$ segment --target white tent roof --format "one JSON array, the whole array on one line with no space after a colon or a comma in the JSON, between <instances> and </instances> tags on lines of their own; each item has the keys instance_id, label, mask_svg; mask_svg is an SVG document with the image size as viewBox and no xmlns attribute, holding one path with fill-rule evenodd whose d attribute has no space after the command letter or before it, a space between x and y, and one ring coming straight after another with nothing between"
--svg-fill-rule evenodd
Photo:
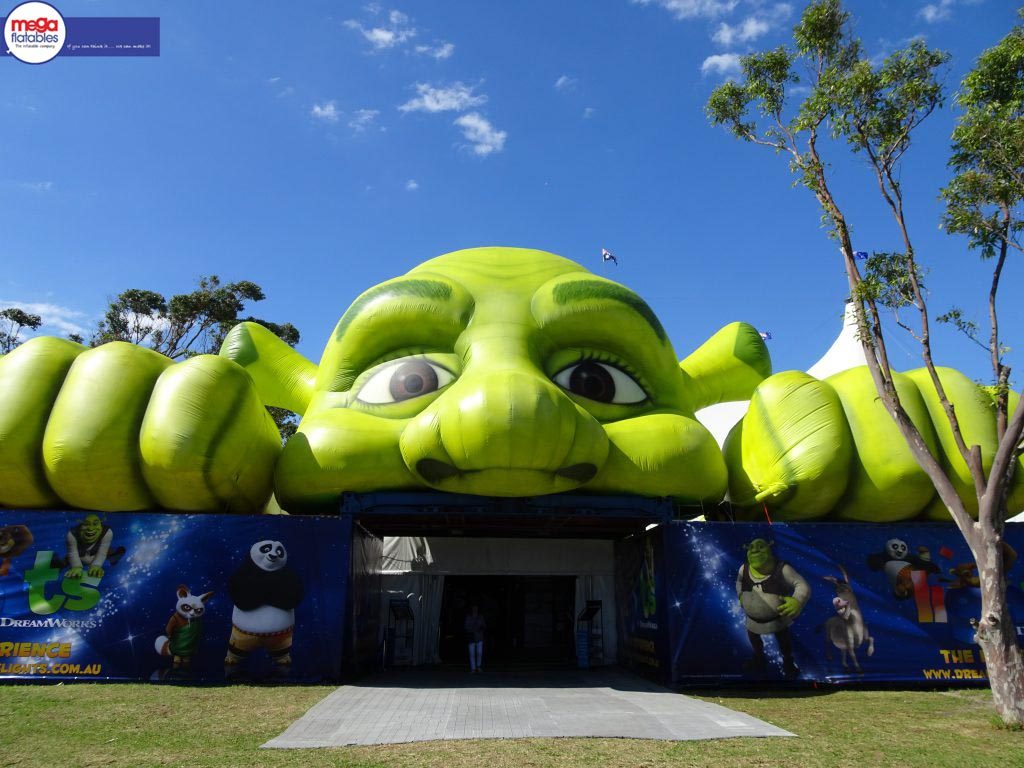
<instances>
[{"instance_id":1,"label":"white tent roof","mask_svg":"<svg viewBox=\"0 0 1024 768\"><path fill-rule=\"evenodd\" d=\"M843 326L839 335L828 350L807 372L816 378L823 379L840 372L855 367L866 365L866 360L862 346L857 336L857 325L855 313L855 306L852 302L848 302L845 307Z\"/></svg>"}]
</instances>

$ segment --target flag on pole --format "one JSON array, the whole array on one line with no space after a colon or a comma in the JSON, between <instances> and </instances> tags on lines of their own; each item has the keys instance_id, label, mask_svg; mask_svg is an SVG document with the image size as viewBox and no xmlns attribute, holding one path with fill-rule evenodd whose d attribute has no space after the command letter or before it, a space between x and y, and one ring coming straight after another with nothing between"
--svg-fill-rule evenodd
<instances>
[{"instance_id":1,"label":"flag on pole","mask_svg":"<svg viewBox=\"0 0 1024 768\"><path fill-rule=\"evenodd\" d=\"M855 251L854 254L855 258L859 260L867 260L869 257L869 253L862 251Z\"/></svg>"},{"instance_id":2,"label":"flag on pole","mask_svg":"<svg viewBox=\"0 0 1024 768\"><path fill-rule=\"evenodd\" d=\"M763 341L772 340L772 334L768 331L762 331L759 334Z\"/></svg>"},{"instance_id":3,"label":"flag on pole","mask_svg":"<svg viewBox=\"0 0 1024 768\"><path fill-rule=\"evenodd\" d=\"M617 258L609 251L603 247L601 250L601 254L603 262L607 262L612 261L617 267L618 263Z\"/></svg>"}]
</instances>

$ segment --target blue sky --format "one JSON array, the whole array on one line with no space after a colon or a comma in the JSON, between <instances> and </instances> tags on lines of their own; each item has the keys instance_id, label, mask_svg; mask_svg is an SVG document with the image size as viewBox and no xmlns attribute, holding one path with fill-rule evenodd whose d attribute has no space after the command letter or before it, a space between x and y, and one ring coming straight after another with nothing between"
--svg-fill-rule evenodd
<instances>
[{"instance_id":1,"label":"blue sky","mask_svg":"<svg viewBox=\"0 0 1024 768\"><path fill-rule=\"evenodd\" d=\"M742 319L771 332L774 369L806 368L826 350L839 329L846 284L837 250L818 225L819 212L809 192L793 188L784 160L708 126L702 108L710 91L732 72L738 55L785 42L803 4L745 0L551 0L269 4L114 2L57 3L64 16L160 16L159 58L60 58L39 67L0 59L0 229L3 241L0 300L41 310L50 333L94 326L108 299L130 286L172 293L188 291L202 274L257 281L269 295L252 313L301 328L301 351L316 361L335 321L358 293L437 254L482 244L534 247L560 253L635 289L652 304L682 357L725 323ZM950 106L927 121L903 169L912 233L926 263L934 313L960 303L969 317L983 321L988 274L963 241L940 232L938 191L948 178L945 162L956 111ZM951 92L982 50L996 43L1014 25L1017 2L999 0L860 0L847 3L870 55L882 55L918 34L954 55L946 80ZM896 249L898 234L876 194L867 167L834 151L836 192L853 223L857 249ZM936 358L980 379L988 374L986 355L950 331L937 333ZM1024 337L1020 264L1009 265L1002 291L1004 336L1010 344ZM896 367L917 367L912 339L892 339ZM618 268L600 263L602 246L619 256ZM17 3L0 2L0 16Z\"/></svg>"}]
</instances>

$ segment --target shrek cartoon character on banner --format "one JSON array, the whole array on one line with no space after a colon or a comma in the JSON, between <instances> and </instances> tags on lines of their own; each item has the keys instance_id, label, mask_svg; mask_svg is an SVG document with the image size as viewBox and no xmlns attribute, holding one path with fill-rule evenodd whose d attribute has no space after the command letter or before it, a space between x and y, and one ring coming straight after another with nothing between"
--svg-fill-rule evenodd
<instances>
[{"instance_id":1,"label":"shrek cartoon character on banner","mask_svg":"<svg viewBox=\"0 0 1024 768\"><path fill-rule=\"evenodd\" d=\"M542 251L497 247L465 250L440 256L362 293L342 316L315 365L257 323L242 323L229 333L219 355L199 355L179 363L140 347L116 341L91 349L64 339L36 337L0 359L0 505L21 508L73 507L97 510L260 511L274 494L283 509L295 513L335 510L342 492L427 489L492 496L531 496L569 491L672 497L684 502L717 503L728 494L741 513L783 520L831 519L881 521L945 517L946 512L878 399L866 368L851 369L822 380L793 370L772 375L769 354L757 329L743 323L728 324L680 363L664 327L641 296L566 259ZM927 375L915 370L894 376L904 406L935 454L952 469L968 507L976 506L973 485ZM997 442L991 396L957 371L939 369L969 444L981 446L983 462L990 462ZM715 403L750 399L750 408L726 441L724 453L694 412ZM265 405L287 408L303 416L297 432L283 448ZM1009 493L1010 512L1024 510L1023 470Z\"/></svg>"},{"instance_id":2,"label":"shrek cartoon character on banner","mask_svg":"<svg viewBox=\"0 0 1024 768\"><path fill-rule=\"evenodd\" d=\"M743 670L749 674L762 675L768 670L763 637L773 635L783 660L783 675L788 678L796 678L800 672L793 658L793 640L789 628L801 612L811 596L811 589L806 580L789 564L776 558L771 543L762 538L756 538L746 546L746 560L739 569L736 580L736 593L745 616L746 633L754 653Z\"/></svg>"},{"instance_id":3,"label":"shrek cartoon character on banner","mask_svg":"<svg viewBox=\"0 0 1024 768\"><path fill-rule=\"evenodd\" d=\"M113 530L102 521L98 515L89 514L78 525L68 531L66 537L66 556L62 558L56 555L51 560L52 567L60 569L67 568L66 577L79 580L84 574L94 578L102 578L105 572L104 565L115 565L126 552L123 546L112 548L113 538Z\"/></svg>"}]
</instances>

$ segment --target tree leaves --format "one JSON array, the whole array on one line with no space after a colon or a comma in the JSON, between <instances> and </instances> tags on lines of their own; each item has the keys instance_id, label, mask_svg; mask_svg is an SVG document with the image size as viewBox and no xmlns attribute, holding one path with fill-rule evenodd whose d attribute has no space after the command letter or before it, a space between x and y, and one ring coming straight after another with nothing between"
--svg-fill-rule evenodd
<instances>
[{"instance_id":1,"label":"tree leaves","mask_svg":"<svg viewBox=\"0 0 1024 768\"><path fill-rule=\"evenodd\" d=\"M242 320L238 318L248 302L261 301L266 297L259 285L250 281L241 281L223 284L217 275L199 278L197 290L167 298L153 291L140 289L127 289L111 302L91 341L93 346L116 340L147 346L173 359L179 359L206 353L216 353L229 329ZM298 342L298 331L290 324L282 326L251 318L245 318L265 325L277 334L280 329L285 341L292 345Z\"/></svg>"},{"instance_id":2,"label":"tree leaves","mask_svg":"<svg viewBox=\"0 0 1024 768\"><path fill-rule=\"evenodd\" d=\"M196 290L166 298L157 292L141 289L129 289L121 293L111 302L91 341L92 347L111 341L123 341L149 347L173 359L182 359L200 354L217 353L225 337L232 327L243 321L255 322L265 327L292 347L300 341L300 331L291 323L279 324L251 316L239 318L248 303L264 300L265 296L261 286L246 280L224 284L217 275L199 278ZM281 408L268 408L284 441L294 434L298 421L296 414Z\"/></svg>"},{"instance_id":3,"label":"tree leaves","mask_svg":"<svg viewBox=\"0 0 1024 768\"><path fill-rule=\"evenodd\" d=\"M1005 253L1006 247L1021 251L1020 235L1022 227L1020 209L1024 194L1024 27L1018 25L1002 40L980 56L976 66L963 80L956 101L963 113L953 133L952 154L948 165L957 174L940 194L946 205L942 224L948 232L967 235L969 247L986 259Z\"/></svg>"},{"instance_id":4,"label":"tree leaves","mask_svg":"<svg viewBox=\"0 0 1024 768\"><path fill-rule=\"evenodd\" d=\"M42 323L41 316L27 312L17 307L10 307L0 311L0 354L7 354L20 344L19 336L21 331L26 328L33 330L38 329Z\"/></svg>"}]
</instances>

